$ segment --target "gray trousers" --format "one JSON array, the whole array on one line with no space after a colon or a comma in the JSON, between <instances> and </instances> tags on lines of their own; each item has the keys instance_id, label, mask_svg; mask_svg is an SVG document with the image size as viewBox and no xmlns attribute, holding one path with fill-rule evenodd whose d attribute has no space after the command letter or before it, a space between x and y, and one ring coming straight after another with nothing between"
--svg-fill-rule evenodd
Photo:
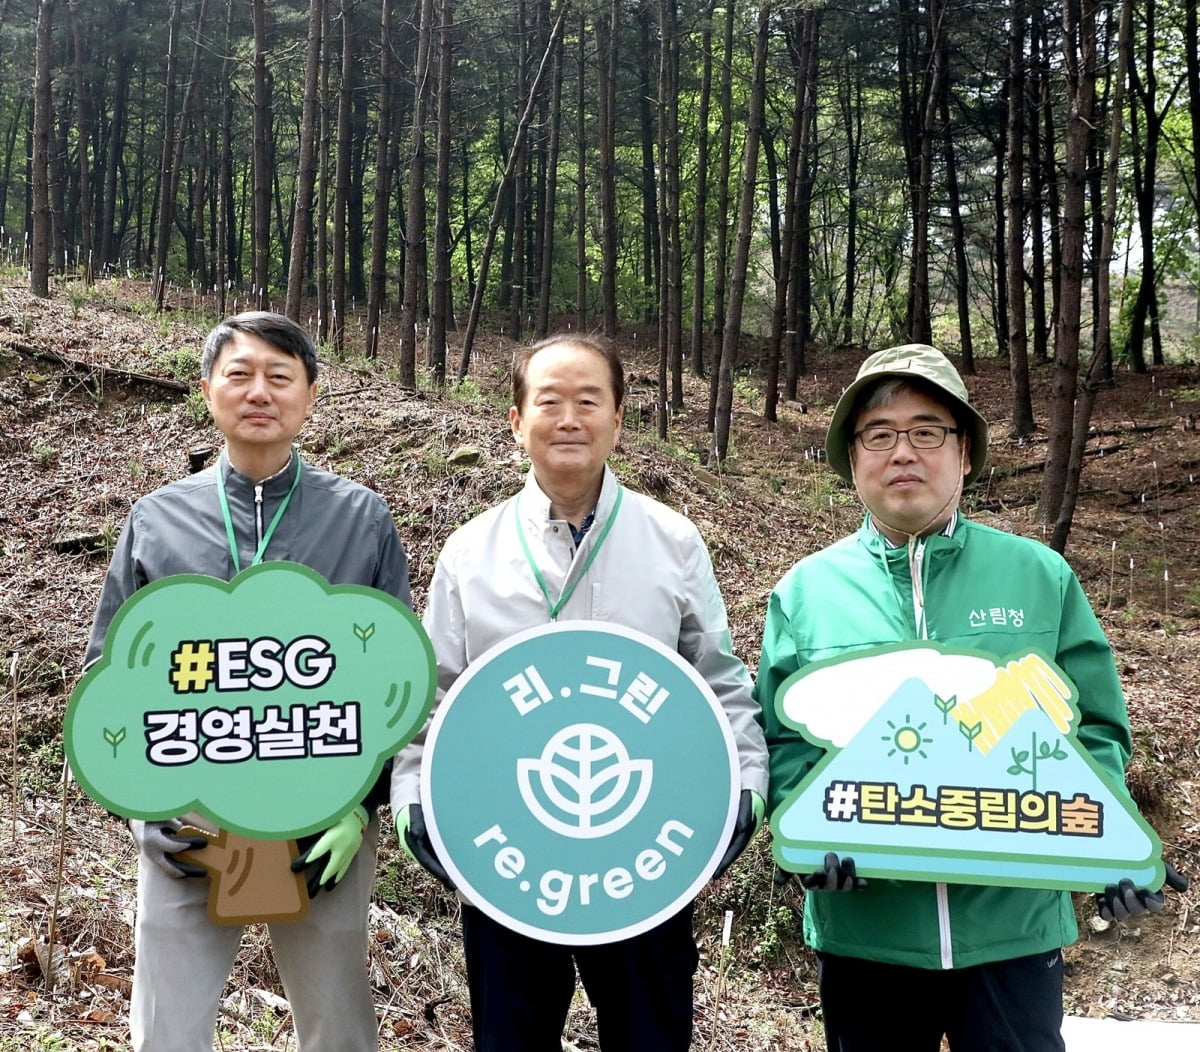
<instances>
[{"instance_id":1,"label":"gray trousers","mask_svg":"<svg viewBox=\"0 0 1200 1052\"><path fill-rule=\"evenodd\" d=\"M211 1052L219 1002L237 953L244 928L212 924L207 914L208 878L170 878L145 857L139 857L135 962L130 1020L134 1052ZM374 882L378 823L373 817L362 844L344 879L332 892L320 891L303 920L268 925L275 962L291 1007L299 1052L378 1052L377 1023L367 972L368 906Z\"/></svg>"}]
</instances>

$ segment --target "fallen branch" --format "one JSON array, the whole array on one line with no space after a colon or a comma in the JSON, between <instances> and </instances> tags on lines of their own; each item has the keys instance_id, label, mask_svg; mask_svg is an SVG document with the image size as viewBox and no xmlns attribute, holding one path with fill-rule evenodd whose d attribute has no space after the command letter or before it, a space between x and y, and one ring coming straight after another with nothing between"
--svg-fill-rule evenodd
<instances>
[{"instance_id":1,"label":"fallen branch","mask_svg":"<svg viewBox=\"0 0 1200 1052\"><path fill-rule=\"evenodd\" d=\"M1049 461L1044 459L1033 463L1003 467L993 469L996 476L1003 477L1009 477L1036 471L1044 471ZM1084 452L1084 457L1092 457L1109 455L1120 451L1126 448L1124 443L1117 444L1096 449L1089 449Z\"/></svg>"},{"instance_id":2,"label":"fallen branch","mask_svg":"<svg viewBox=\"0 0 1200 1052\"><path fill-rule=\"evenodd\" d=\"M33 359L65 367L75 372L98 380L101 385L112 377L123 383L139 383L156 387L178 396L187 396L191 385L181 381L137 372L107 365L98 365L70 358L55 351L38 348L15 341L10 341L8 346L21 354Z\"/></svg>"}]
</instances>

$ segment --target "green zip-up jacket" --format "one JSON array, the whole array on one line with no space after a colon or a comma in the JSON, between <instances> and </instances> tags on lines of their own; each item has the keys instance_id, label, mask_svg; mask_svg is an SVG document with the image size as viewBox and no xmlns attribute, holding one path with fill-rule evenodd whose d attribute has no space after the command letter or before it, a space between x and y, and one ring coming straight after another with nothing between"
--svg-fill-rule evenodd
<instances>
[{"instance_id":1,"label":"green zip-up jacket","mask_svg":"<svg viewBox=\"0 0 1200 1052\"><path fill-rule=\"evenodd\" d=\"M770 596L755 694L760 705L769 752L769 811L776 809L824 753L779 720L774 703L777 689L788 676L809 663L869 647L925 638L947 645L973 648L1001 658L1033 648L1052 657L1078 688L1080 715L1077 739L1120 785L1131 746L1126 708L1111 649L1074 573L1057 553L1035 541L1001 532L957 516L947 531L918 541L911 564L906 547L891 548L866 519L858 532L800 561L783 577ZM854 893L808 892L805 903L804 935L811 948L833 954L930 969L967 967L1056 949L1076 940L1078 932L1070 894L1062 891L871 879L865 889ZM923 610L914 601L912 566L923 581Z\"/></svg>"}]
</instances>

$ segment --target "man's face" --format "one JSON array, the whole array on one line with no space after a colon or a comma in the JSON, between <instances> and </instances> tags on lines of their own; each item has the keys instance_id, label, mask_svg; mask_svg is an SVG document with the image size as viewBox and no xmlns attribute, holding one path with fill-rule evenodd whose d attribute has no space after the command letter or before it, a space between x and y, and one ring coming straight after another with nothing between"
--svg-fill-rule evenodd
<instances>
[{"instance_id":1,"label":"man's face","mask_svg":"<svg viewBox=\"0 0 1200 1052\"><path fill-rule=\"evenodd\" d=\"M214 420L228 442L231 456L236 460L239 452L248 456L284 456L301 429L315 401L316 383L309 384L303 362L254 334L236 333L233 339L226 343L214 361L210 378L201 380L201 389Z\"/></svg>"},{"instance_id":2,"label":"man's face","mask_svg":"<svg viewBox=\"0 0 1200 1052\"><path fill-rule=\"evenodd\" d=\"M601 475L605 461L618 440L623 411L615 405L610 370L604 358L594 351L564 343L543 348L532 357L527 365L525 405L510 407L510 423L516 441L527 451L539 481L546 485L592 483Z\"/></svg>"},{"instance_id":3,"label":"man's face","mask_svg":"<svg viewBox=\"0 0 1200 1052\"><path fill-rule=\"evenodd\" d=\"M969 471L969 440L961 435L947 434L944 445L935 449L914 449L906 435L898 435L895 447L885 451L867 451L856 437L850 449L857 492L879 527L892 541L903 541L910 534L927 535L941 529L958 507L961 478ZM952 413L937 400L919 391L901 390L890 403L860 412L854 423L854 434L871 427L889 427L901 430L927 424L956 427Z\"/></svg>"}]
</instances>

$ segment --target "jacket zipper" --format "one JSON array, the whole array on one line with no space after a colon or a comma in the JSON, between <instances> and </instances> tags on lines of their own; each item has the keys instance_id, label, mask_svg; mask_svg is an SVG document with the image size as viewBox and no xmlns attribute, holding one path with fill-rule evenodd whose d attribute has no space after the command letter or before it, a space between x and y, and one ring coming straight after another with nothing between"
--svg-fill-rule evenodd
<instances>
[{"instance_id":1,"label":"jacket zipper","mask_svg":"<svg viewBox=\"0 0 1200 1052\"><path fill-rule=\"evenodd\" d=\"M914 613L918 635L924 640L928 638L924 596L923 562L925 551L925 540L920 540L913 546L910 567L913 590ZM935 886L939 934L941 964L943 969L950 969L954 966L947 884L939 881Z\"/></svg>"},{"instance_id":2,"label":"jacket zipper","mask_svg":"<svg viewBox=\"0 0 1200 1052\"><path fill-rule=\"evenodd\" d=\"M263 483L259 483L255 485L255 522L256 528L255 551L261 546L263 531Z\"/></svg>"}]
</instances>

